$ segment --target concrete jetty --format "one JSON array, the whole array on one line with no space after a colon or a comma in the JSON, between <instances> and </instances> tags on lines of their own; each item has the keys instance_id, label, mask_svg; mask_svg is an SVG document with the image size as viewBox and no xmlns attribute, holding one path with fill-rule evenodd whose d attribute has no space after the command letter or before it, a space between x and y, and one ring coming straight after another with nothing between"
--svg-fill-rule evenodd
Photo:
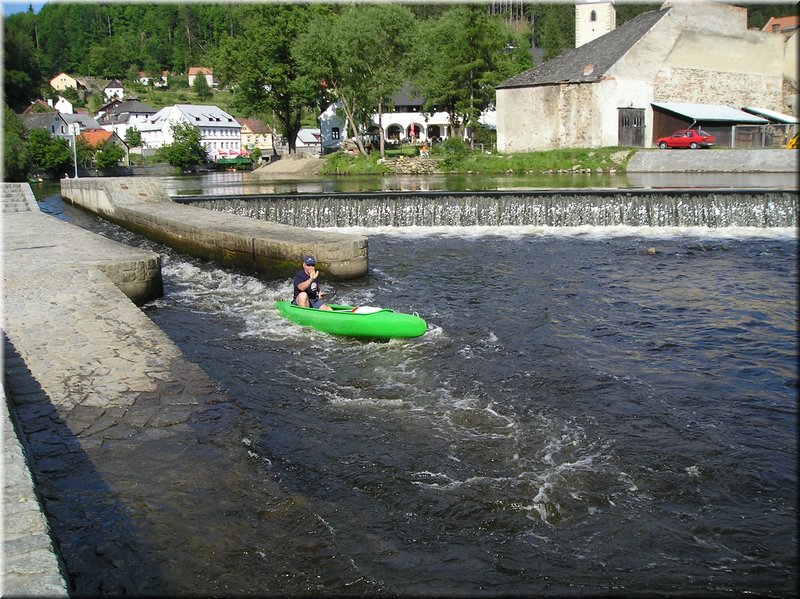
<instances>
[{"instance_id":1,"label":"concrete jetty","mask_svg":"<svg viewBox=\"0 0 800 599\"><path fill-rule=\"evenodd\" d=\"M366 237L327 231L302 229L174 203L156 179L140 177L119 177L115 178L65 179L61 181L62 196L67 200L118 224L188 254L264 273L271 277L288 277L295 274L304 255L315 255L319 269L329 278L342 280L365 276L368 271L368 243Z\"/></svg>"},{"instance_id":2,"label":"concrete jetty","mask_svg":"<svg viewBox=\"0 0 800 599\"><path fill-rule=\"evenodd\" d=\"M68 585L51 537L70 550L62 555L68 572L69 559L89 559L100 568L139 567L125 562L131 536L121 528L134 517L144 527L162 490L150 484L149 472L185 447L198 444L197 438L213 435L213 427L235 412L229 399L130 299L139 301L162 291L157 255L110 241L40 212L28 184L2 184L3 213L3 390L7 399L3 399L4 467L3 596L66 596ZM109 516L96 526L108 528L76 531L63 528L65 521L86 510L101 510ZM193 484L201 494L207 473L198 467L199 480L186 481L189 475L165 469L161 477L182 476L181 484ZM116 594L100 580L80 586L88 594ZM135 455L137 467L120 473L118 463ZM98 548L91 544L99 539L120 538L121 549L109 542ZM211 445L199 453L219 450ZM42 509L35 489L48 509ZM207 463L226 462L217 457Z\"/></svg>"}]
</instances>

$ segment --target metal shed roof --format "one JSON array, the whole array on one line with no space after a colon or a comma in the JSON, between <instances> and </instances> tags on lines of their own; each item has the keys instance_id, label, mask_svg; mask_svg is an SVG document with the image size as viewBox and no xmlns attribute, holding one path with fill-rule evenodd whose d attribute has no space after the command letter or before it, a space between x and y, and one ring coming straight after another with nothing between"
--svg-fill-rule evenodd
<instances>
[{"instance_id":1,"label":"metal shed roof","mask_svg":"<svg viewBox=\"0 0 800 599\"><path fill-rule=\"evenodd\" d=\"M743 110L749 113L764 117L772 121L789 124L797 124L800 120L795 116L785 114L768 109L756 107L744 107Z\"/></svg>"},{"instance_id":2,"label":"metal shed roof","mask_svg":"<svg viewBox=\"0 0 800 599\"><path fill-rule=\"evenodd\" d=\"M658 108L664 110L699 121L724 121L738 123L765 124L769 122L765 119L746 112L723 105L707 104L663 102L659 103L650 103L654 108Z\"/></svg>"}]
</instances>

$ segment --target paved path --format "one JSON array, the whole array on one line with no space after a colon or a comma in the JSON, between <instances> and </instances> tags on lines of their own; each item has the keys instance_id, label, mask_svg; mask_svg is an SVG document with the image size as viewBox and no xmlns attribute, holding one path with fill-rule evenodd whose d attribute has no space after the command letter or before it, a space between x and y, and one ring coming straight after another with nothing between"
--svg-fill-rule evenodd
<instances>
[{"instance_id":1,"label":"paved path","mask_svg":"<svg viewBox=\"0 0 800 599\"><path fill-rule=\"evenodd\" d=\"M0 416L3 439L3 566L0 596L26 596L51 597L68 596L66 583L62 575L59 560L54 550L50 535L50 530L35 491L26 456L9 414L5 389L5 378L16 378L20 395L37 392L36 385L29 385L30 378L24 363L10 355L9 346L3 348L4 385L2 391L2 412ZM16 214L38 212L38 207L28 185L8 187L4 185L3 194L4 221ZM12 265L5 264L6 271Z\"/></svg>"},{"instance_id":2,"label":"paved path","mask_svg":"<svg viewBox=\"0 0 800 599\"><path fill-rule=\"evenodd\" d=\"M4 438L4 473L3 594L15 596L64 596L67 588L48 534L48 521L70 578L90 561L91 571L142 567L130 561L130 537L120 529L135 519L143 527L152 511L140 507L158 503L163 487L151 482L150 471L183 447L197 443L198 436L209 436L208 425L233 412L229 398L138 308L109 277L125 271L111 267L117 260L124 264L152 258L149 254L92 234L40 212L27 185L3 184L3 256L4 410L2 415ZM170 477L181 477L181 483L195 485L201 493L205 472L200 468L189 474L164 469L159 485L170 485ZM97 594L122 591L107 588L103 579L80 583L82 593ZM88 518L78 531L74 526L76 514L101 510L109 516ZM99 549L90 543L121 537L120 548L110 542ZM39 509L28 465L46 510ZM142 468L124 469L118 465L125 460ZM12 420L22 443L13 435Z\"/></svg>"}]
</instances>

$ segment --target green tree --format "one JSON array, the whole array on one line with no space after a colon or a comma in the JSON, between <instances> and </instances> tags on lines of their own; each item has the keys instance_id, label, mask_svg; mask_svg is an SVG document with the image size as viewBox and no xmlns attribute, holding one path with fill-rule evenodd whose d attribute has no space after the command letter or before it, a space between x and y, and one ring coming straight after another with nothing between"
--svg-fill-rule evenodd
<instances>
[{"instance_id":1,"label":"green tree","mask_svg":"<svg viewBox=\"0 0 800 599\"><path fill-rule=\"evenodd\" d=\"M542 27L542 46L544 50L543 59L547 61L561 54L565 48L565 41L560 28L560 21L556 12L552 10L546 13Z\"/></svg>"},{"instance_id":2,"label":"green tree","mask_svg":"<svg viewBox=\"0 0 800 599\"><path fill-rule=\"evenodd\" d=\"M494 87L505 79L530 68L531 62L525 37L500 18L487 16L483 6L464 5L450 8L439 18L422 23L411 62L414 74L413 88L425 98L424 111L444 110L448 113L454 136L460 137L464 126L476 127L480 113L494 105Z\"/></svg>"},{"instance_id":3,"label":"green tree","mask_svg":"<svg viewBox=\"0 0 800 599\"><path fill-rule=\"evenodd\" d=\"M140 131L135 127L129 127L125 133L124 140L126 144L129 148L140 147L142 143L142 136Z\"/></svg>"},{"instance_id":4,"label":"green tree","mask_svg":"<svg viewBox=\"0 0 800 599\"><path fill-rule=\"evenodd\" d=\"M84 168L89 166L93 163L95 151L93 147L91 147L85 137L81 135L76 138L76 158L78 166L84 167Z\"/></svg>"},{"instance_id":5,"label":"green tree","mask_svg":"<svg viewBox=\"0 0 800 599\"><path fill-rule=\"evenodd\" d=\"M210 88L204 75L197 75L194 81L193 88L196 94L198 99L204 102L212 98L213 94L212 89Z\"/></svg>"},{"instance_id":6,"label":"green tree","mask_svg":"<svg viewBox=\"0 0 800 599\"><path fill-rule=\"evenodd\" d=\"M328 11L330 7L323 5L279 4L249 4L241 7L242 33L237 35L225 35L212 58L215 74L222 83L230 83L234 88L232 106L244 116L274 115L279 131L288 140L290 154L296 152L296 136L302 125L304 107L316 105L323 95L318 81L301 71L291 50L292 44L305 29L309 17L319 11Z\"/></svg>"},{"instance_id":7,"label":"green tree","mask_svg":"<svg viewBox=\"0 0 800 599\"><path fill-rule=\"evenodd\" d=\"M72 151L65 139L51 137L47 130L37 129L29 132L28 150L32 166L36 170L59 176L73 168L73 156Z\"/></svg>"},{"instance_id":8,"label":"green tree","mask_svg":"<svg viewBox=\"0 0 800 599\"><path fill-rule=\"evenodd\" d=\"M370 127L373 113L381 115L391 95L397 92L405 81L405 60L412 43L415 21L411 12L405 7L388 4L350 6L339 13L320 13L308 26L305 33L298 38L294 51L299 67L314 79L323 82L330 94L330 99L338 102L345 123L361 152L366 155L360 133ZM383 155L384 141L381 129L380 144Z\"/></svg>"},{"instance_id":9,"label":"green tree","mask_svg":"<svg viewBox=\"0 0 800 599\"><path fill-rule=\"evenodd\" d=\"M3 177L5 181L18 182L25 181L28 175L29 159L26 144L24 127L21 121L10 107L6 104L4 108L3 149L4 156Z\"/></svg>"},{"instance_id":10,"label":"green tree","mask_svg":"<svg viewBox=\"0 0 800 599\"><path fill-rule=\"evenodd\" d=\"M4 55L3 90L5 102L14 110L20 111L27 107L31 101L38 98L42 75L40 65L41 56L35 47L35 24L31 21L36 17L28 13L20 13L6 18L3 25L4 33L3 43Z\"/></svg>"},{"instance_id":11,"label":"green tree","mask_svg":"<svg viewBox=\"0 0 800 599\"><path fill-rule=\"evenodd\" d=\"M182 170L186 170L190 166L196 164L203 164L206 160L205 150L200 142L201 138L200 132L198 128L188 123L173 123L171 127L173 142L165 147L161 148L160 153L163 159L173 166Z\"/></svg>"},{"instance_id":12,"label":"green tree","mask_svg":"<svg viewBox=\"0 0 800 599\"><path fill-rule=\"evenodd\" d=\"M122 147L109 141L104 141L97 149L95 153L95 161L98 169L103 169L115 166L125 157L126 153Z\"/></svg>"}]
</instances>

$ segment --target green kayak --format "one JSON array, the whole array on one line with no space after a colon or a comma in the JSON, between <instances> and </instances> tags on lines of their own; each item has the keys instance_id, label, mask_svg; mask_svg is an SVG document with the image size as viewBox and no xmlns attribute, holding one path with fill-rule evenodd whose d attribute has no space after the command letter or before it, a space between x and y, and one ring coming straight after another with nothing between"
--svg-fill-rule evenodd
<instances>
[{"instance_id":1,"label":"green kayak","mask_svg":"<svg viewBox=\"0 0 800 599\"><path fill-rule=\"evenodd\" d=\"M311 327L317 330L334 335L376 339L409 338L423 336L427 327L426 322L419 316L395 312L389 309L364 306L357 308L353 306L330 304L332 311L301 307L292 304L288 301L277 301L276 307L281 315L287 319L298 324Z\"/></svg>"}]
</instances>

